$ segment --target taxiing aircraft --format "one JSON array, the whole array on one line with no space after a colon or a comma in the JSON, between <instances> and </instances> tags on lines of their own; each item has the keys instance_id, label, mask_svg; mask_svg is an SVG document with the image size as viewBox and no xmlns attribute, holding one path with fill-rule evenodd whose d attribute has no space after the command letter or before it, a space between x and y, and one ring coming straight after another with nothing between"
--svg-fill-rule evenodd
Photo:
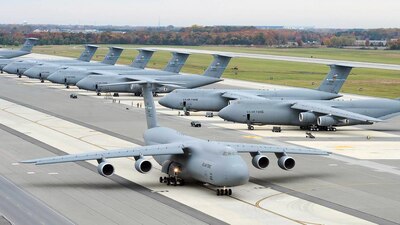
<instances>
[{"instance_id":1,"label":"taxiing aircraft","mask_svg":"<svg viewBox=\"0 0 400 225\"><path fill-rule=\"evenodd\" d=\"M252 90L244 89L240 90L234 89L178 89L173 91L159 100L159 103L164 106L173 109L184 110L185 114L188 115L190 111L219 111L228 105L230 101L234 100L255 99L264 99L281 100L296 99L329 100L343 96L338 93L346 80L352 68L352 67L341 65L330 65L330 70L318 88L314 90L313 89L301 88L276 89L270 90Z\"/></svg>"},{"instance_id":2,"label":"taxiing aircraft","mask_svg":"<svg viewBox=\"0 0 400 225\"><path fill-rule=\"evenodd\" d=\"M135 165L135 169L141 173L148 173L152 168L152 163L144 156L152 156L158 164L162 167L161 172L167 174L169 177L160 177L160 182L175 185L183 185L186 179L192 179L219 187L223 187L217 189L217 195L231 195L232 191L229 187L245 184L249 179L249 171L246 163L238 153L249 153L253 157L252 164L259 169L265 169L269 164L269 159L263 154L268 153L274 153L278 159L278 163L279 167L285 170L292 169L295 165L295 160L288 154L321 155L328 155L329 153L323 151L297 147L286 147L258 144L251 144L211 141L185 135L175 130L165 127L160 127L157 123L155 106L152 95L153 88L152 84L161 84L158 82L147 82L142 85L145 104L145 110L148 128L143 135L146 146L127 149L111 150L95 152L90 152L29 160L24 161L21 163L33 163L37 165L94 160L99 163L97 169L100 175L106 176L110 176L115 173L114 166L106 160L112 158L132 157L136 160Z\"/></svg>"},{"instance_id":3,"label":"taxiing aircraft","mask_svg":"<svg viewBox=\"0 0 400 225\"><path fill-rule=\"evenodd\" d=\"M329 101L315 100L242 100L234 101L229 105L219 111L218 115L225 120L240 123L244 123L248 125L248 129L254 129L253 125L287 125L300 126L301 129L320 130L326 130L331 131L336 130L336 126L344 126L364 124L370 124L384 120L395 116L400 115L400 99L394 99L374 98L376 99L354 100L349 101L339 100L333 100Z\"/></svg>"}]
</instances>

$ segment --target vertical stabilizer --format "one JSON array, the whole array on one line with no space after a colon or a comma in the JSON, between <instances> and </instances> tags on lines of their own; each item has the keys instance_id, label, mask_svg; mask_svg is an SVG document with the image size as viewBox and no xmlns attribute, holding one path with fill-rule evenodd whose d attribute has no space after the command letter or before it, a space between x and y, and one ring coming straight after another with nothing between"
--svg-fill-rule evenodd
<instances>
[{"instance_id":1,"label":"vertical stabilizer","mask_svg":"<svg viewBox=\"0 0 400 225\"><path fill-rule=\"evenodd\" d=\"M164 69L164 71L169 72L175 73L179 73L184 65L187 59L190 54L189 53L179 52L172 52L172 56L173 55L171 59L168 63Z\"/></svg>"},{"instance_id":2,"label":"vertical stabilizer","mask_svg":"<svg viewBox=\"0 0 400 225\"><path fill-rule=\"evenodd\" d=\"M19 50L27 52L31 52L33 47L36 43L39 40L36 38L26 38L25 42L21 49Z\"/></svg>"},{"instance_id":3,"label":"vertical stabilizer","mask_svg":"<svg viewBox=\"0 0 400 225\"><path fill-rule=\"evenodd\" d=\"M212 56L214 56L214 60L213 61L204 73L204 74L202 75L216 78L220 78L225 70L230 61L232 57L231 56L216 54Z\"/></svg>"},{"instance_id":4,"label":"vertical stabilizer","mask_svg":"<svg viewBox=\"0 0 400 225\"><path fill-rule=\"evenodd\" d=\"M150 60L150 59L155 51L156 50L146 49L138 49L139 53L137 56L132 62L130 66L135 68L144 69Z\"/></svg>"},{"instance_id":5,"label":"vertical stabilizer","mask_svg":"<svg viewBox=\"0 0 400 225\"><path fill-rule=\"evenodd\" d=\"M330 70L329 72L317 90L332 93L338 93L342 87L353 67L344 65L338 65L334 64L332 65L328 65L330 66Z\"/></svg>"},{"instance_id":6,"label":"vertical stabilizer","mask_svg":"<svg viewBox=\"0 0 400 225\"><path fill-rule=\"evenodd\" d=\"M108 54L105 57L101 63L105 64L114 65L117 61L121 54L123 50L123 48L117 47L110 47L109 50Z\"/></svg>"},{"instance_id":7,"label":"vertical stabilizer","mask_svg":"<svg viewBox=\"0 0 400 225\"><path fill-rule=\"evenodd\" d=\"M153 85L150 83L146 83L142 85L142 92L144 99L145 110L146 118L148 129L153 128L159 126L157 125L156 110L153 98L153 91L152 93Z\"/></svg>"},{"instance_id":8,"label":"vertical stabilizer","mask_svg":"<svg viewBox=\"0 0 400 225\"><path fill-rule=\"evenodd\" d=\"M91 60L98 48L98 46L94 45L85 45L85 49L84 50L79 57L78 60L88 62Z\"/></svg>"}]
</instances>

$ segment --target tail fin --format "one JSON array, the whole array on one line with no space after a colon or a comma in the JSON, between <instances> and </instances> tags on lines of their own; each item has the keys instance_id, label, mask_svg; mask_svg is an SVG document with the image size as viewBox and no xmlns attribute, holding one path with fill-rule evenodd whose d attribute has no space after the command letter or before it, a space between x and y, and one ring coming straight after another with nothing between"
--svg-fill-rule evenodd
<instances>
[{"instance_id":1,"label":"tail fin","mask_svg":"<svg viewBox=\"0 0 400 225\"><path fill-rule=\"evenodd\" d=\"M78 60L88 62L91 60L98 48L98 46L94 45L85 45L85 49L81 54L78 59Z\"/></svg>"},{"instance_id":2,"label":"tail fin","mask_svg":"<svg viewBox=\"0 0 400 225\"><path fill-rule=\"evenodd\" d=\"M108 54L105 57L101 63L105 64L114 65L120 56L123 50L123 48L117 47L110 47L109 50Z\"/></svg>"},{"instance_id":3,"label":"tail fin","mask_svg":"<svg viewBox=\"0 0 400 225\"><path fill-rule=\"evenodd\" d=\"M353 67L344 65L338 65L334 64L332 65L328 65L330 66L330 70L329 72L317 90L327 92L334 93L338 93L346 80L349 74Z\"/></svg>"},{"instance_id":4,"label":"tail fin","mask_svg":"<svg viewBox=\"0 0 400 225\"><path fill-rule=\"evenodd\" d=\"M153 128L159 126L157 125L156 110L153 98L153 91L152 93L153 88L153 84L149 83L144 83L146 84L142 84L142 93L144 98L145 110L146 118L148 129Z\"/></svg>"},{"instance_id":5,"label":"tail fin","mask_svg":"<svg viewBox=\"0 0 400 225\"><path fill-rule=\"evenodd\" d=\"M165 66L164 71L169 72L175 73L179 73L184 65L187 59L190 54L189 53L179 52L172 52L173 57L171 59L168 63L166 67Z\"/></svg>"},{"instance_id":6,"label":"tail fin","mask_svg":"<svg viewBox=\"0 0 400 225\"><path fill-rule=\"evenodd\" d=\"M132 62L130 66L136 68L144 69L148 63L150 59L155 51L156 50L146 49L138 49L139 53L136 57Z\"/></svg>"},{"instance_id":7,"label":"tail fin","mask_svg":"<svg viewBox=\"0 0 400 225\"><path fill-rule=\"evenodd\" d=\"M31 51L33 47L36 43L39 40L36 38L26 38L25 42L21 49L19 50L27 52L31 52Z\"/></svg>"},{"instance_id":8,"label":"tail fin","mask_svg":"<svg viewBox=\"0 0 400 225\"><path fill-rule=\"evenodd\" d=\"M222 55L218 54L214 54L214 59L213 61L204 73L204 74L202 75L216 78L220 78L225 70L232 57L233 56Z\"/></svg>"}]
</instances>

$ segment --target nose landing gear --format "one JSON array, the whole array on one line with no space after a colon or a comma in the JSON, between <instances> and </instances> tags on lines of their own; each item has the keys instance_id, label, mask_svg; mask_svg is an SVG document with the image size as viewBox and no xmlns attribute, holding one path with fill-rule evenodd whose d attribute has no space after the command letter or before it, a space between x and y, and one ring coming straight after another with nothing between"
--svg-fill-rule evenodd
<instances>
[{"instance_id":1,"label":"nose landing gear","mask_svg":"<svg viewBox=\"0 0 400 225\"><path fill-rule=\"evenodd\" d=\"M225 188L219 189L216 190L217 196L221 196L225 195L226 196L231 196L232 194L232 189L228 189L224 187Z\"/></svg>"}]
</instances>

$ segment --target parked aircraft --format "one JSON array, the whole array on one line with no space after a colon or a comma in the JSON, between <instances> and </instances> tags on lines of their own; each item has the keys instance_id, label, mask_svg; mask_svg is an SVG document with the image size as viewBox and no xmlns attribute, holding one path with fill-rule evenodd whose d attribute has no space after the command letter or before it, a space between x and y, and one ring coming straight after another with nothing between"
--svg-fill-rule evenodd
<instances>
[{"instance_id":1,"label":"parked aircraft","mask_svg":"<svg viewBox=\"0 0 400 225\"><path fill-rule=\"evenodd\" d=\"M305 88L295 88L267 90L253 90L243 89L239 90L235 89L178 89L173 91L159 100L159 103L164 106L173 109L184 110L185 114L189 116L189 111L219 111L228 105L230 101L242 99L273 99L278 100L298 99L329 100L343 96L338 93L348 76L352 68L352 67L341 65L330 65L330 70L318 88L314 90Z\"/></svg>"},{"instance_id":2,"label":"parked aircraft","mask_svg":"<svg viewBox=\"0 0 400 225\"><path fill-rule=\"evenodd\" d=\"M121 74L137 74L144 75L148 74L167 75L174 75L180 72L189 55L188 53L178 52L173 52L172 55L173 55L171 59L163 70L145 69L142 68L138 69L132 69L132 67L120 66L122 67L111 67L91 68L77 68L75 67L64 70L59 70L48 77L48 80L54 83L64 84L68 87L70 85L74 85L81 80L90 75L97 75L95 76L104 75L110 75L115 76Z\"/></svg>"},{"instance_id":3,"label":"parked aircraft","mask_svg":"<svg viewBox=\"0 0 400 225\"><path fill-rule=\"evenodd\" d=\"M91 75L79 81L77 85L79 88L87 90L96 91L98 95L102 92L127 93L133 93L138 97L141 93L142 89L140 84L144 82L162 82L169 83L167 82L179 83L179 86L175 85L167 85L158 87L153 90L154 93L167 93L177 88L195 88L221 81L220 77L226 68L231 58L230 56L218 55L214 55L214 60L203 74L204 75L186 74L179 74L164 76L166 75L159 75L151 73L147 74L123 75L104 75L100 76L96 75Z\"/></svg>"},{"instance_id":4,"label":"parked aircraft","mask_svg":"<svg viewBox=\"0 0 400 225\"><path fill-rule=\"evenodd\" d=\"M285 170L292 169L295 165L295 160L288 154L321 155L325 155L330 154L323 151L297 147L283 147L260 144L254 144L223 142L204 140L198 138L185 135L175 130L165 127L160 127L157 123L155 106L152 95L153 88L152 84L161 84L158 82L147 82L143 84L143 93L145 104L145 110L148 128L143 135L146 146L124 149L95 152L90 152L29 160L23 161L23 163L33 163L37 165L94 160L99 163L97 169L100 175L106 176L110 176L115 173L114 166L106 159L113 158L132 157L136 160L135 165L135 169L141 173L148 173L152 168L152 163L144 156L152 156L156 161L162 167L161 172L167 174L169 177L160 177L160 182L175 185L183 185L186 179L192 179L219 187L223 187L217 189L217 195L231 195L232 191L229 187L245 184L249 179L249 174L247 165L238 153L249 153L253 157L252 162L253 166L259 169L265 169L269 164L269 159L263 154L268 153L274 153L278 159L278 163L279 167Z\"/></svg>"},{"instance_id":5,"label":"parked aircraft","mask_svg":"<svg viewBox=\"0 0 400 225\"><path fill-rule=\"evenodd\" d=\"M240 123L244 123L248 125L248 129L254 129L253 125L287 125L300 126L301 129L322 130L326 130L330 131L335 130L337 126L344 126L364 124L370 124L384 120L395 116L400 115L400 99L391 99L375 98L377 99L354 100L350 101L336 100L329 101L313 100L240 100L232 102L231 104L219 111L218 115L225 120Z\"/></svg>"},{"instance_id":6,"label":"parked aircraft","mask_svg":"<svg viewBox=\"0 0 400 225\"><path fill-rule=\"evenodd\" d=\"M33 47L37 41L39 39L35 38L26 38L26 39L21 49L17 50L11 50L3 49L5 50L0 50L0 59L9 59L21 56L26 55L31 53Z\"/></svg>"},{"instance_id":7,"label":"parked aircraft","mask_svg":"<svg viewBox=\"0 0 400 225\"><path fill-rule=\"evenodd\" d=\"M62 71L69 74L69 76L73 76L75 70L83 70L81 69L88 70L93 67L84 64L78 63L46 63L47 64L39 65L35 66L25 71L23 74L31 78L40 79L42 82L48 78L49 76L58 71ZM112 65L106 66L102 66L97 70L129 70L142 69L146 66L154 52L153 50L147 49L138 49L139 53L137 57L133 60L130 66L116 66Z\"/></svg>"},{"instance_id":8,"label":"parked aircraft","mask_svg":"<svg viewBox=\"0 0 400 225\"><path fill-rule=\"evenodd\" d=\"M93 68L105 66L114 65L123 51L123 49L118 47L110 47L110 49L108 53L105 57L102 62L89 62L91 57L90 58L90 54L88 54L84 61L77 60L77 64L76 62L74 63L72 59L52 60L19 60L11 63L4 67L3 70L11 74L18 74L20 78L24 72L29 69L39 64L50 63L68 63L72 62L77 65L79 64L87 66L91 66Z\"/></svg>"}]
</instances>

